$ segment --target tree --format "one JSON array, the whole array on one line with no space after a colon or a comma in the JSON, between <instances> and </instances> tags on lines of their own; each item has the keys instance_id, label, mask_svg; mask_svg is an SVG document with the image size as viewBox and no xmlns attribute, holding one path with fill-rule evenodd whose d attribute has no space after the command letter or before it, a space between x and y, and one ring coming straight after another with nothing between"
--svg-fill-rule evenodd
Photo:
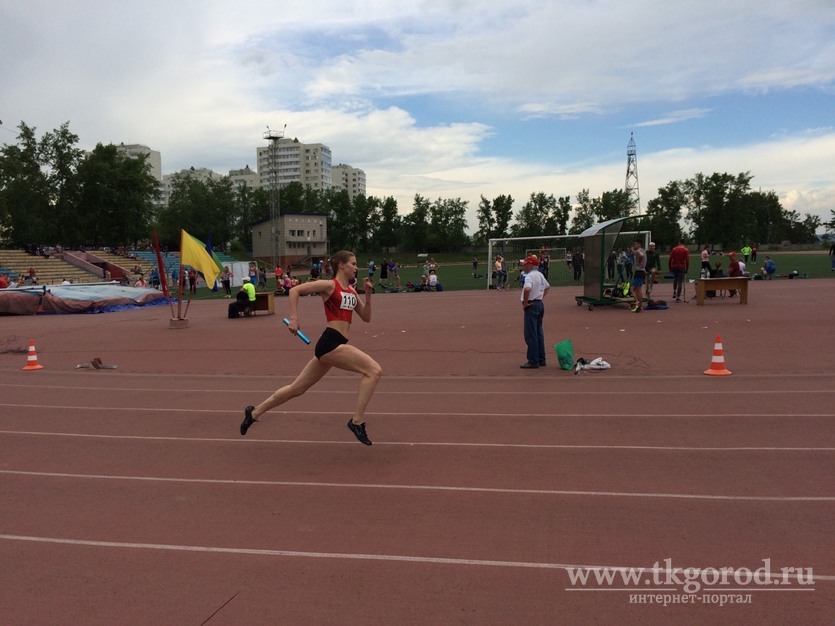
<instances>
[{"instance_id":1,"label":"tree","mask_svg":"<svg viewBox=\"0 0 835 626\"><path fill-rule=\"evenodd\" d=\"M680 222L686 199L680 181L672 181L664 187L658 189L658 196L649 201L647 205L646 217L641 220L638 225L638 230L651 230L654 241L660 246L673 247L682 237Z\"/></svg>"},{"instance_id":2,"label":"tree","mask_svg":"<svg viewBox=\"0 0 835 626\"><path fill-rule=\"evenodd\" d=\"M687 205L686 219L692 224L692 234L698 245L718 243L724 248L749 240L748 232L753 228L749 207L745 197L749 190L751 175L747 172L732 176L726 173L721 174L715 173L707 177L700 173L683 184Z\"/></svg>"},{"instance_id":3,"label":"tree","mask_svg":"<svg viewBox=\"0 0 835 626\"><path fill-rule=\"evenodd\" d=\"M135 159L122 155L114 144L105 145L100 144L80 163L77 173L79 192L79 227L84 241L96 247L104 245L134 245L139 241L148 238L154 216L153 200L159 196L157 180L152 176L146 155Z\"/></svg>"},{"instance_id":4,"label":"tree","mask_svg":"<svg viewBox=\"0 0 835 626\"><path fill-rule=\"evenodd\" d=\"M567 226L571 210L570 196L566 196L557 198L557 206L555 212L555 222L556 226L555 235L565 235L567 232Z\"/></svg>"},{"instance_id":5,"label":"tree","mask_svg":"<svg viewBox=\"0 0 835 626\"><path fill-rule=\"evenodd\" d=\"M478 222L478 229L473 238L475 245L484 245L492 238L495 231L496 221L494 215L491 201L486 198L482 195L480 201L476 214Z\"/></svg>"},{"instance_id":6,"label":"tree","mask_svg":"<svg viewBox=\"0 0 835 626\"><path fill-rule=\"evenodd\" d=\"M511 220L513 216L513 209L514 199L508 195L500 195L493 200L493 213L495 221L495 228L491 238L503 238L508 236L510 232L509 228Z\"/></svg>"},{"instance_id":7,"label":"tree","mask_svg":"<svg viewBox=\"0 0 835 626\"><path fill-rule=\"evenodd\" d=\"M355 249L356 241L356 235L352 223L352 204L348 192L344 189L330 188L322 195L328 218L328 232L332 250L336 251L346 249L351 250Z\"/></svg>"},{"instance_id":8,"label":"tree","mask_svg":"<svg viewBox=\"0 0 835 626\"><path fill-rule=\"evenodd\" d=\"M35 129L21 122L19 132L17 145L4 145L0 159L0 203L5 214L4 224L8 226L7 236L10 244L16 247L24 247L28 244L41 244L49 241L44 225L49 221L50 201L50 189L46 174L43 169L41 153L35 134Z\"/></svg>"},{"instance_id":9,"label":"tree","mask_svg":"<svg viewBox=\"0 0 835 626\"><path fill-rule=\"evenodd\" d=\"M430 204L428 200L419 194L415 194L412 212L405 216L403 220L403 233L402 240L405 249L418 252L428 251L429 241L429 214Z\"/></svg>"},{"instance_id":10,"label":"tree","mask_svg":"<svg viewBox=\"0 0 835 626\"><path fill-rule=\"evenodd\" d=\"M595 202L590 197L589 189L584 189L577 194L577 205L574 216L571 223L569 234L578 234L594 225L595 221L596 209Z\"/></svg>"},{"instance_id":11,"label":"tree","mask_svg":"<svg viewBox=\"0 0 835 626\"><path fill-rule=\"evenodd\" d=\"M513 237L531 237L556 233L557 227L554 217L557 205L556 200L553 195L547 195L543 192L531 193L529 199L515 216L516 221L511 230Z\"/></svg>"},{"instance_id":12,"label":"tree","mask_svg":"<svg viewBox=\"0 0 835 626\"><path fill-rule=\"evenodd\" d=\"M603 222L633 215L634 205L633 201L628 192L622 189L615 189L615 190L604 192L599 200L594 203L595 216L599 222Z\"/></svg>"},{"instance_id":13,"label":"tree","mask_svg":"<svg viewBox=\"0 0 835 626\"><path fill-rule=\"evenodd\" d=\"M376 203L379 207L379 222L374 237L374 247L381 250L394 249L400 244L402 221L398 213L398 208L396 199L390 196L385 198L381 203L377 198Z\"/></svg>"},{"instance_id":14,"label":"tree","mask_svg":"<svg viewBox=\"0 0 835 626\"><path fill-rule=\"evenodd\" d=\"M213 246L220 248L230 241L235 230L234 225L239 219L237 208L235 191L230 178L225 176L217 180L201 181L187 173L175 176L168 206L160 212L159 223L159 232L160 240L175 248L179 246L181 228L201 240L207 238L211 233Z\"/></svg>"},{"instance_id":15,"label":"tree","mask_svg":"<svg viewBox=\"0 0 835 626\"><path fill-rule=\"evenodd\" d=\"M444 199L438 198L429 208L429 233L430 251L447 252L459 250L469 244L470 240L466 233L467 226L466 219L467 202L459 198L451 199Z\"/></svg>"}]
</instances>

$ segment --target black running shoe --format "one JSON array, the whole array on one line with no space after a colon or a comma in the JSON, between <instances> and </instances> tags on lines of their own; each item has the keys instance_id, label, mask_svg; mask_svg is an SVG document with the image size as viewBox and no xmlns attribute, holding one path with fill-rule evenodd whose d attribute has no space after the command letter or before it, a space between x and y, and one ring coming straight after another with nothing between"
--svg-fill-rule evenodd
<instances>
[{"instance_id":1,"label":"black running shoe","mask_svg":"<svg viewBox=\"0 0 835 626\"><path fill-rule=\"evenodd\" d=\"M252 416L253 406L247 406L245 409L245 417L243 421L240 426L240 435L245 436L249 428L252 424L258 420Z\"/></svg>"},{"instance_id":2,"label":"black running shoe","mask_svg":"<svg viewBox=\"0 0 835 626\"><path fill-rule=\"evenodd\" d=\"M347 422L348 428L356 437L360 442L366 445L372 445L372 441L368 437L366 433L365 426L365 422L359 424L355 424L352 419Z\"/></svg>"}]
</instances>

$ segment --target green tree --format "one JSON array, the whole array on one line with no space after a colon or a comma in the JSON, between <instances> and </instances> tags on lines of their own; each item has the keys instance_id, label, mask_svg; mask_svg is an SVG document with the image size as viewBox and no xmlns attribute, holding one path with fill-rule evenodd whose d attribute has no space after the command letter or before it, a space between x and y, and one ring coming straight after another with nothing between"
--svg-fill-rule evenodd
<instances>
[{"instance_id":1,"label":"green tree","mask_svg":"<svg viewBox=\"0 0 835 626\"><path fill-rule=\"evenodd\" d=\"M569 234L578 234L589 228L595 224L595 217L597 213L596 202L590 198L590 193L588 189L584 189L577 194L577 203L569 232Z\"/></svg>"},{"instance_id":2,"label":"green tree","mask_svg":"<svg viewBox=\"0 0 835 626\"><path fill-rule=\"evenodd\" d=\"M654 241L661 247L672 247L682 238L681 219L686 200L680 181L672 181L664 187L658 189L658 195L647 203L646 217L641 220L638 225L638 230L650 230Z\"/></svg>"},{"instance_id":3,"label":"green tree","mask_svg":"<svg viewBox=\"0 0 835 626\"><path fill-rule=\"evenodd\" d=\"M345 249L355 250L357 238L352 222L353 209L351 200L346 189L331 188L324 192L323 199L328 217L328 233L332 250L337 251Z\"/></svg>"},{"instance_id":4,"label":"green tree","mask_svg":"<svg viewBox=\"0 0 835 626\"><path fill-rule=\"evenodd\" d=\"M412 211L403 218L403 230L402 239L405 250L419 252L425 252L429 250L429 224L430 202L419 194L415 194Z\"/></svg>"},{"instance_id":5,"label":"green tree","mask_svg":"<svg viewBox=\"0 0 835 626\"><path fill-rule=\"evenodd\" d=\"M98 144L90 154L80 163L77 172L79 190L79 226L85 241L96 247L107 245L136 245L138 241L148 238L154 216L153 200L159 196L157 180L152 176L146 155L136 159L123 156L113 144L106 145Z\"/></svg>"},{"instance_id":6,"label":"green tree","mask_svg":"<svg viewBox=\"0 0 835 626\"><path fill-rule=\"evenodd\" d=\"M615 189L615 190L604 192L599 200L595 202L595 216L598 222L603 222L632 215L634 211L634 206L633 201L628 193L622 189Z\"/></svg>"},{"instance_id":7,"label":"green tree","mask_svg":"<svg viewBox=\"0 0 835 626\"><path fill-rule=\"evenodd\" d=\"M515 216L515 223L511 229L512 235L516 237L528 237L555 234L557 229L556 218L557 201L553 195L547 195L543 192L531 193L529 199Z\"/></svg>"},{"instance_id":8,"label":"green tree","mask_svg":"<svg viewBox=\"0 0 835 626\"><path fill-rule=\"evenodd\" d=\"M203 181L186 173L175 176L168 206L159 213L159 233L160 240L175 248L179 248L181 228L199 239L204 240L211 234L213 247L220 248L231 241L235 230L234 225L240 220L237 211L236 194L230 178L225 176L217 180Z\"/></svg>"},{"instance_id":9,"label":"green tree","mask_svg":"<svg viewBox=\"0 0 835 626\"><path fill-rule=\"evenodd\" d=\"M40 244L48 241L45 225L50 220L50 189L46 174L42 166L43 160L35 133L36 129L21 122L16 145L4 145L0 157L0 203L5 214L4 224L9 226L3 238L7 237L11 246L24 247L28 244Z\"/></svg>"},{"instance_id":10,"label":"green tree","mask_svg":"<svg viewBox=\"0 0 835 626\"><path fill-rule=\"evenodd\" d=\"M557 205L554 218L556 226L555 233L557 235L565 235L567 232L567 226L571 211L570 195L557 198Z\"/></svg>"},{"instance_id":11,"label":"green tree","mask_svg":"<svg viewBox=\"0 0 835 626\"><path fill-rule=\"evenodd\" d=\"M495 221L495 229L490 238L501 238L508 237L510 232L510 224L513 217L513 209L514 199L508 195L500 195L493 200L493 213Z\"/></svg>"},{"instance_id":12,"label":"green tree","mask_svg":"<svg viewBox=\"0 0 835 626\"><path fill-rule=\"evenodd\" d=\"M473 238L475 244L480 245L486 244L491 237L492 239L496 226L496 221L494 215L491 201L486 198L482 195L480 198L480 202L476 212L478 223L478 229Z\"/></svg>"},{"instance_id":13,"label":"green tree","mask_svg":"<svg viewBox=\"0 0 835 626\"><path fill-rule=\"evenodd\" d=\"M390 196L381 201L377 200L379 208L379 221L378 226L374 235L374 240L373 244L374 248L381 250L394 250L400 243L402 224L402 220L398 213L398 207L396 199Z\"/></svg>"},{"instance_id":14,"label":"green tree","mask_svg":"<svg viewBox=\"0 0 835 626\"><path fill-rule=\"evenodd\" d=\"M748 240L748 231L752 229L752 217L749 211L750 206L746 199L752 176L748 172L735 175L714 173L709 178L700 173L682 184L687 202L687 211L686 220L691 223L693 237L698 245L718 243L724 248L744 242Z\"/></svg>"},{"instance_id":15,"label":"green tree","mask_svg":"<svg viewBox=\"0 0 835 626\"><path fill-rule=\"evenodd\" d=\"M446 252L457 251L468 245L470 241L465 232L467 228L466 213L468 203L460 198L450 199L444 199L438 198L429 208L429 232L430 252Z\"/></svg>"}]
</instances>

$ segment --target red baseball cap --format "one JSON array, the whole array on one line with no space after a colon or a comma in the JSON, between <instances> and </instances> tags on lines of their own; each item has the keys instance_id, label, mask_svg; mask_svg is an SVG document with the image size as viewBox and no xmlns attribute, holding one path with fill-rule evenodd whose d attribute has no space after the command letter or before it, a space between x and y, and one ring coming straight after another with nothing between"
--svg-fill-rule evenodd
<instances>
[{"instance_id":1,"label":"red baseball cap","mask_svg":"<svg viewBox=\"0 0 835 626\"><path fill-rule=\"evenodd\" d=\"M538 265L538 259L534 256L529 256L522 261L524 265Z\"/></svg>"}]
</instances>

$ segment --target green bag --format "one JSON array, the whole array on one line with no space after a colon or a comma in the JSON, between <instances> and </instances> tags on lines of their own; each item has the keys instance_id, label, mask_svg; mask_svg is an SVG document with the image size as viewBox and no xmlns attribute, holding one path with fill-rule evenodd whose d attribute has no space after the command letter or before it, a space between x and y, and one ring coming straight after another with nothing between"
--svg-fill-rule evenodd
<instances>
[{"instance_id":1,"label":"green bag","mask_svg":"<svg viewBox=\"0 0 835 626\"><path fill-rule=\"evenodd\" d=\"M574 360L574 355L572 343L570 339L566 339L555 345L553 347L556 352L559 364L562 369L567 370L573 369L575 361Z\"/></svg>"}]
</instances>

